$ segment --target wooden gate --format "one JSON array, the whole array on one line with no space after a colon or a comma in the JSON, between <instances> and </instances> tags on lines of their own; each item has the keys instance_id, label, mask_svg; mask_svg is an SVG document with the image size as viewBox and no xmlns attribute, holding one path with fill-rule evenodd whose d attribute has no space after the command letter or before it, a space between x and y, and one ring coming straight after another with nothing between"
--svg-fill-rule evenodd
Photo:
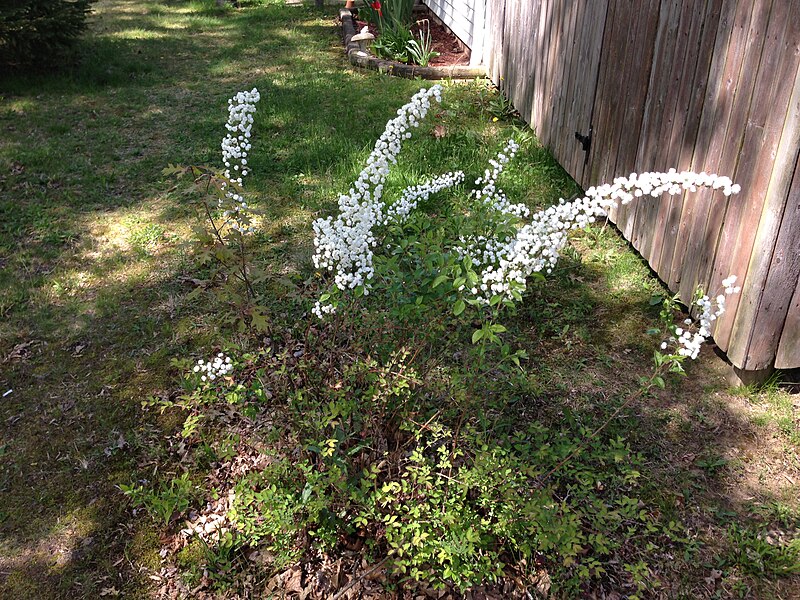
<instances>
[{"instance_id":1,"label":"wooden gate","mask_svg":"<svg viewBox=\"0 0 800 600\"><path fill-rule=\"evenodd\" d=\"M787 0L507 0L488 3L488 68L493 81L505 92L560 163L585 188L634 172L673 168L727 174L743 187L741 194L728 200L718 193L705 192L671 199L642 199L611 214L613 221L670 288L687 303L698 285L713 291L728 274L736 274L743 283L742 294L732 298L714 333L715 340L737 367L751 370L800 367L800 138L800 1ZM591 132L591 148L587 154L576 133L584 139Z\"/></svg>"}]
</instances>

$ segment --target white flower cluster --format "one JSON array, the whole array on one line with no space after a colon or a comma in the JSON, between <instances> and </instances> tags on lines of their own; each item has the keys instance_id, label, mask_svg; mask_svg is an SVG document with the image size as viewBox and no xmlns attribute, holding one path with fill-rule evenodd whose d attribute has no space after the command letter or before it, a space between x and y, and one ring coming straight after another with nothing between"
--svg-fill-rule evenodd
<instances>
[{"instance_id":1,"label":"white flower cluster","mask_svg":"<svg viewBox=\"0 0 800 600\"><path fill-rule=\"evenodd\" d=\"M731 276L725 279L721 282L724 289L725 294L728 295L740 292L742 287L738 286L734 287L737 280L737 278L735 275L731 275Z\"/></svg>"},{"instance_id":2,"label":"white flower cluster","mask_svg":"<svg viewBox=\"0 0 800 600\"><path fill-rule=\"evenodd\" d=\"M695 191L701 187L721 189L726 196L740 192L740 188L728 178L705 173L679 172L672 169L666 173L645 173L616 178L613 183L589 188L585 196L568 202L562 199L555 205L533 214L529 223L518 228L516 235L503 240L479 238L474 240L462 239L454 250L463 256L469 256L474 264L483 265L479 285L470 291L481 301L488 302L492 296L510 294L513 288L524 289L527 278L534 272L551 272L557 262L570 230L583 228L607 215L607 211L619 203L626 204L638 197L649 195L655 197L665 194L681 194L684 190ZM502 200L495 203L499 210L509 207L506 213L510 216L520 216L516 205L503 204ZM485 194L478 192L477 197L484 198Z\"/></svg>"},{"instance_id":3,"label":"white flower cluster","mask_svg":"<svg viewBox=\"0 0 800 600\"><path fill-rule=\"evenodd\" d=\"M696 323L691 319L685 319L684 324L687 328L678 327L674 328L674 336L661 344L662 350L667 349L670 344L675 344L678 355L694 359L698 356L702 345L711 335L712 323L725 312L726 296L739 292L742 288L734 286L737 278L734 274L721 282L724 288L724 294L719 294L713 299L706 295L700 295L694 300L694 304L699 310L696 329L690 328Z\"/></svg>"},{"instance_id":4,"label":"white flower cluster","mask_svg":"<svg viewBox=\"0 0 800 600\"><path fill-rule=\"evenodd\" d=\"M375 228L395 220L403 221L418 203L437 191L456 185L463 180L463 173L448 173L423 184L406 188L396 202L388 206L383 200L384 186L392 165L396 164L403 141L411 137L410 128L416 128L428 113L432 99L441 103L441 86L435 85L428 89L422 89L413 96L409 102L397 111L397 116L390 120L367 160L367 164L348 193L340 195L338 201L339 215L314 221L315 243L314 266L335 272L334 283L340 289L345 290L363 286L368 295L368 282L374 276L372 248L377 245ZM319 316L335 311L334 307L317 303L313 312Z\"/></svg>"},{"instance_id":5,"label":"white flower cluster","mask_svg":"<svg viewBox=\"0 0 800 600\"><path fill-rule=\"evenodd\" d=\"M251 148L250 139L256 105L260 100L258 89L254 88L250 91L241 91L229 100L229 116L226 125L228 133L221 143L224 167L224 176L241 187L243 182L243 177L247 175L249 171L247 159L248 153ZM224 217L232 219L232 228L242 233L253 233L253 228L249 219L242 214L248 209L246 201L240 194L233 190L229 190L226 194L226 198L230 201L230 206L225 207ZM224 203L220 202L221 209Z\"/></svg>"},{"instance_id":6,"label":"white flower cluster","mask_svg":"<svg viewBox=\"0 0 800 600\"><path fill-rule=\"evenodd\" d=\"M230 374L233 369L232 359L221 352L211 359L213 360L206 361L199 359L193 370L194 373L202 373L200 378L202 382L212 381Z\"/></svg>"},{"instance_id":7,"label":"white flower cluster","mask_svg":"<svg viewBox=\"0 0 800 600\"><path fill-rule=\"evenodd\" d=\"M476 186L483 184L483 188L473 190L472 196L479 201L500 213L521 218L526 217L531 213L528 207L522 203L514 204L509 201L502 189L497 188L497 179L503 171L505 166L515 156L519 146L514 140L509 140L504 149L499 153L495 159L489 161L492 170L486 169L483 177L475 181Z\"/></svg>"},{"instance_id":8,"label":"white flower cluster","mask_svg":"<svg viewBox=\"0 0 800 600\"><path fill-rule=\"evenodd\" d=\"M444 189L455 187L464 181L464 173L460 171L456 172L448 172L429 181L419 185L407 187L402 193L400 198L389 206L386 211L386 222L395 222L402 223L414 209L416 209L420 201L425 201L432 195Z\"/></svg>"},{"instance_id":9,"label":"white flower cluster","mask_svg":"<svg viewBox=\"0 0 800 600\"><path fill-rule=\"evenodd\" d=\"M316 315L319 319L323 319L325 315L332 314L335 312L335 307L331 304L322 302L318 300L312 309L312 313Z\"/></svg>"}]
</instances>

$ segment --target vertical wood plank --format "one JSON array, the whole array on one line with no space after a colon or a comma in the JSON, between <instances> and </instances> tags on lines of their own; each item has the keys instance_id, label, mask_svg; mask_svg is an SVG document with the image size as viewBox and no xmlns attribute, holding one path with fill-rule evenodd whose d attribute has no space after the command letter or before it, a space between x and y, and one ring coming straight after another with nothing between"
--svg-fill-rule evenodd
<instances>
[{"instance_id":1,"label":"vertical wood plank","mask_svg":"<svg viewBox=\"0 0 800 600\"><path fill-rule=\"evenodd\" d=\"M586 86L582 88L580 111L582 118L587 121L580 124L580 130L584 135L588 134L588 126L594 126L594 117L598 85L602 72L601 58L606 31L610 28L609 21L613 19L613 6L611 0L596 0L589 4L584 27L590 33L587 37L588 45L587 51L581 60L581 72ZM590 164L595 152L595 143L593 142L589 157L578 149L578 166L575 171L576 179L584 188L590 187L591 169Z\"/></svg>"},{"instance_id":2,"label":"vertical wood plank","mask_svg":"<svg viewBox=\"0 0 800 600\"><path fill-rule=\"evenodd\" d=\"M504 17L507 0L495 0L497 1L488 2L487 7L489 34L486 43L489 49L488 56L488 71L491 81L499 88L501 83L503 58L502 59L504 40Z\"/></svg>"},{"instance_id":3,"label":"vertical wood plank","mask_svg":"<svg viewBox=\"0 0 800 600\"><path fill-rule=\"evenodd\" d=\"M760 187L763 175L767 190L747 203L752 203L751 212L761 211L754 234L744 228L737 237L737 244L745 248L752 236L753 253L747 257L739 247L733 256L732 270L736 272L747 271L740 298L730 300L729 305L739 301L735 320L731 319L731 338L729 346L729 356L732 362L746 369L759 369L771 366L776 352L782 326L793 289L788 289L793 282L792 274L787 271L800 257L796 244L800 231L781 232L783 225L795 224L793 203L797 200L789 195L793 172L797 176L797 159L800 148L800 58L798 43L800 36L800 7L776 3L772 12L759 75L759 90L766 97L763 102L757 102L749 120L747 141L761 146L753 152L753 166L772 164L771 177L758 170L752 178L754 187ZM773 104L790 107L788 113L776 110ZM741 168L749 164L743 160Z\"/></svg>"},{"instance_id":4,"label":"vertical wood plank","mask_svg":"<svg viewBox=\"0 0 800 600\"><path fill-rule=\"evenodd\" d=\"M732 174L736 164L722 163L722 156L727 143L739 145L734 138L743 134L729 128L741 74L751 17L753 0L739 0L735 7L735 12L730 21L722 19L719 27L727 27L727 35L722 38L724 45L721 49L721 69L716 79L709 82L709 92L706 97L692 164L692 170L714 173L724 170L724 174ZM712 240L703 243L707 233L717 234L725 209L718 194L706 189L684 200L667 282L671 289L679 291L684 302L689 303L693 293L695 281L690 282L682 289L681 284L687 269L686 260L703 260L697 254L701 248L712 248L705 259L713 259L716 242ZM739 93L738 111L741 112L747 108L750 99ZM710 220L716 220L716 228L707 224Z\"/></svg>"},{"instance_id":5,"label":"vertical wood plank","mask_svg":"<svg viewBox=\"0 0 800 600\"><path fill-rule=\"evenodd\" d=\"M553 97L557 67L556 60L559 39L557 26L562 6L562 0L548 0L548 14L544 45L545 73L543 84L543 101L541 117L542 126L540 140L544 145L549 147L552 139Z\"/></svg>"},{"instance_id":6,"label":"vertical wood plank","mask_svg":"<svg viewBox=\"0 0 800 600\"><path fill-rule=\"evenodd\" d=\"M753 189L748 180L752 173L746 176L740 171L736 171L741 157L749 115L752 109L760 61L763 55L765 35L770 8L769 2L759 3L759 10L750 10L751 16L749 25L743 38L732 40L731 44L742 48L741 70L735 87L725 134L719 136L721 154L717 164L712 167L714 171L737 179L748 193L757 193L763 195L764 189ZM717 194L705 193L696 204L695 218L687 240L686 252L689 257L684 264L680 277L680 293L688 298L699 284L711 289L728 275L723 275L713 282L712 267L717 262L727 263L731 250L720 236L724 221L728 223L728 229L732 234L741 227L739 207L743 204L742 196L727 202ZM718 334L718 343L724 343ZM741 34L735 28L734 35Z\"/></svg>"},{"instance_id":7,"label":"vertical wood plank","mask_svg":"<svg viewBox=\"0 0 800 600\"><path fill-rule=\"evenodd\" d=\"M688 131L682 157L686 157L694 171L714 171L707 158L714 136L724 134L724 125L727 121L727 112L730 107L726 96L721 96L724 86L726 66L730 73L734 72L733 61L728 61L732 35L736 22L738 4L734 1L726 0L721 9L707 72L705 89L693 97L692 112L696 129L693 134ZM667 231L662 246L659 274L671 289L675 290L680 277L680 269L691 227L695 207L702 204L706 191L689 197L672 198L666 223Z\"/></svg>"},{"instance_id":8,"label":"vertical wood plank","mask_svg":"<svg viewBox=\"0 0 800 600\"><path fill-rule=\"evenodd\" d=\"M791 301L778 349L775 364L776 368L784 369L795 368L798 366L800 354L800 280L795 285L795 291Z\"/></svg>"},{"instance_id":9,"label":"vertical wood plank","mask_svg":"<svg viewBox=\"0 0 800 600\"><path fill-rule=\"evenodd\" d=\"M664 138L667 125L671 123L683 68L683 63L678 43L681 27L688 28L686 15L690 13L680 0L662 0L660 8L655 44L653 63L648 84L643 118L635 162L631 169L636 171L665 170L666 164ZM630 223L630 241L645 259L649 259L650 242L653 229L652 213L665 199L646 196L634 201L627 212L627 218ZM682 42L681 46L685 49L686 44Z\"/></svg>"},{"instance_id":10,"label":"vertical wood plank","mask_svg":"<svg viewBox=\"0 0 800 600\"><path fill-rule=\"evenodd\" d=\"M634 169L641 129L648 84L653 63L656 32L659 20L660 4L659 0L639 1L632 12L635 16L629 32L622 72L623 103L617 105L614 123L613 143L617 152L610 153L606 180L611 181L616 176L629 174ZM635 207L630 204L619 208L617 224L629 240L632 236L633 221L630 217Z\"/></svg>"},{"instance_id":11,"label":"vertical wood plank","mask_svg":"<svg viewBox=\"0 0 800 600\"><path fill-rule=\"evenodd\" d=\"M552 94L549 112L551 116L549 148L557 160L561 151L562 141L560 119L563 107L562 102L563 84L565 77L565 72L569 66L565 60L566 48L572 41L566 36L565 17L569 9L569 3L558 0L559 9L555 26L555 43L554 71L552 77Z\"/></svg>"},{"instance_id":12,"label":"vertical wood plank","mask_svg":"<svg viewBox=\"0 0 800 600\"><path fill-rule=\"evenodd\" d=\"M563 97L559 130L559 139L561 143L560 154L557 159L569 174L575 177L574 161L576 152L576 141L574 137L574 131L581 126L577 121L576 113L580 88L580 58L586 39L582 26L585 10L585 3L580 2L571 6L570 32L568 38L571 46L569 55L567 59L567 79Z\"/></svg>"},{"instance_id":13,"label":"vertical wood plank","mask_svg":"<svg viewBox=\"0 0 800 600\"><path fill-rule=\"evenodd\" d=\"M535 35L535 55L538 67L535 80L533 103L532 107L533 113L530 122L533 126L540 140L543 127L543 119L542 115L545 108L545 103L544 99L545 91L545 83L547 78L546 57L546 37L550 7L552 0L542 0L540 4L539 13L539 18L536 24Z\"/></svg>"},{"instance_id":14,"label":"vertical wood plank","mask_svg":"<svg viewBox=\"0 0 800 600\"><path fill-rule=\"evenodd\" d=\"M601 49L600 65L593 112L594 137L585 186L600 184L605 176L604 167L606 158L611 146L611 139L609 135L611 115L611 107L613 100L608 92L619 85L618 76L620 70L618 66L620 58L619 44L617 38L623 30L617 13L626 13L630 8L622 5L623 0L609 0L609 5ZM617 209L611 209L609 216L612 221L616 219Z\"/></svg>"},{"instance_id":15,"label":"vertical wood plank","mask_svg":"<svg viewBox=\"0 0 800 600\"><path fill-rule=\"evenodd\" d=\"M792 328L789 312L792 306L792 298L798 294L798 275L800 271L800 160L794 172L792 191L786 204L776 242L760 302L752 317L742 317L741 324L747 324L750 319L755 319L750 325L752 335L746 357L734 356L745 369L758 369L770 367L774 355L776 368L794 368L800 364L800 329ZM754 252L754 259L759 254ZM731 347L736 347L735 340Z\"/></svg>"},{"instance_id":16,"label":"vertical wood plank","mask_svg":"<svg viewBox=\"0 0 800 600\"><path fill-rule=\"evenodd\" d=\"M698 37L692 45L692 51L686 54L686 71L692 70L691 85L681 85L681 92L676 109L676 114L670 140L669 158L680 171L690 169L694 147L697 143L697 138L704 101L709 83L709 77L713 68L714 50L717 45L719 23L722 15L721 11L723 0L707 0L703 16L697 19L700 25L697 32ZM663 280L668 279L679 222L685 196L662 198L655 221L654 233L650 252L650 264ZM687 4L696 6L695 0L683 0ZM694 39L694 28L689 38ZM689 198L690 203L696 198Z\"/></svg>"},{"instance_id":17,"label":"vertical wood plank","mask_svg":"<svg viewBox=\"0 0 800 600\"><path fill-rule=\"evenodd\" d=\"M504 94L508 95L513 88L513 84L515 80L515 71L514 66L516 58L516 49L519 42L518 36L514 35L515 28L515 24L514 20L516 7L519 0L506 0L505 7L502 36L503 38L503 66L499 84L500 89Z\"/></svg>"},{"instance_id":18,"label":"vertical wood plank","mask_svg":"<svg viewBox=\"0 0 800 600\"><path fill-rule=\"evenodd\" d=\"M537 36L539 12L541 8L541 2L534 3L522 3L523 11L519 25L519 35L524 39L523 56L520 62L521 68L520 79L523 83L519 95L520 103L517 107L523 117L530 123L534 123L533 117L535 94L535 74L541 70L541 62L536 50L538 43Z\"/></svg>"},{"instance_id":19,"label":"vertical wood plank","mask_svg":"<svg viewBox=\"0 0 800 600\"><path fill-rule=\"evenodd\" d=\"M580 2L576 8L575 23L574 29L576 38L573 49L572 64L568 93L568 99L569 105L566 109L566 115L564 121L566 139L565 146L564 167L576 181L580 182L580 165L579 161L580 145L574 136L574 131L581 131L585 133L588 128L588 123L583 121L583 114L581 110L582 98L587 86L584 71L584 64L591 38L591 30L587 26L587 15L590 11L590 4Z\"/></svg>"},{"instance_id":20,"label":"vertical wood plank","mask_svg":"<svg viewBox=\"0 0 800 600\"><path fill-rule=\"evenodd\" d=\"M749 34L750 41L743 69L743 76L750 64L756 73L754 86L750 88L751 99L748 114L736 127L743 131L732 178L742 184L742 194L728 203L728 209L718 238L717 251L708 284L709 289L717 289L721 280L731 274L736 274L743 282L743 293L732 297L728 303L728 311L717 321L713 339L728 352L733 322L740 302L747 294L747 269L772 172L772 165L780 139L780 131L786 116L786 109L795 78L784 73L778 73L776 69L780 60L779 49L782 45L789 5L779 0L772 3L768 23L762 23L764 10L755 11ZM777 101L782 107L780 113L773 108ZM727 155L723 152L723 166ZM796 73L796 66L790 73ZM754 58L758 53L760 60Z\"/></svg>"},{"instance_id":21,"label":"vertical wood plank","mask_svg":"<svg viewBox=\"0 0 800 600\"><path fill-rule=\"evenodd\" d=\"M698 65L700 37L703 26L707 3L690 0L679 0L680 14L675 25L671 20L669 30L674 31L675 43L669 76L665 82L667 88L656 139L646 143L642 142L640 146L652 145L657 146L648 161L637 165L637 171L652 170L666 171L672 167L679 171L688 168L689 159L681 166L679 158L680 149L673 142L674 138L681 137L685 123L685 108ZM652 265L657 265L660 256L656 260L654 246L661 246L664 221L658 218L669 209L671 197L661 197L645 204L637 210L634 238L641 254ZM676 18L672 12L671 19Z\"/></svg>"},{"instance_id":22,"label":"vertical wood plank","mask_svg":"<svg viewBox=\"0 0 800 600\"><path fill-rule=\"evenodd\" d=\"M615 166L617 150L617 124L620 120L620 114L624 109L625 74L624 69L627 46L633 40L628 38L633 35L633 2L629 0L614 0L615 8L610 29L611 34L604 44L604 55L602 59L604 66L604 76L599 87L597 102L600 108L600 115L595 132L597 145L596 160L596 168L593 164L593 182L598 184L607 181Z\"/></svg>"},{"instance_id":23,"label":"vertical wood plank","mask_svg":"<svg viewBox=\"0 0 800 600\"><path fill-rule=\"evenodd\" d=\"M554 116L552 138L552 147L556 158L563 166L568 156L568 149L572 146L573 134L569 130L569 111L572 103L570 86L574 84L574 73L576 65L574 59L578 39L575 33L576 20L579 3L569 2L562 2L562 8L559 26L560 30L560 44L558 56L558 73L554 98Z\"/></svg>"}]
</instances>

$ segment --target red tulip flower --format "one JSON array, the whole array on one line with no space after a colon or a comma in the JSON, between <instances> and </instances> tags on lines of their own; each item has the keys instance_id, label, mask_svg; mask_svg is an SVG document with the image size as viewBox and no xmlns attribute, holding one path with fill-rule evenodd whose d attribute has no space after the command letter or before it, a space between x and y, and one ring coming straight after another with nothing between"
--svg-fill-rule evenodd
<instances>
[{"instance_id":1,"label":"red tulip flower","mask_svg":"<svg viewBox=\"0 0 800 600\"><path fill-rule=\"evenodd\" d=\"M379 0L374 0L370 5L378 14L378 16L382 18L382 15L381 4Z\"/></svg>"}]
</instances>

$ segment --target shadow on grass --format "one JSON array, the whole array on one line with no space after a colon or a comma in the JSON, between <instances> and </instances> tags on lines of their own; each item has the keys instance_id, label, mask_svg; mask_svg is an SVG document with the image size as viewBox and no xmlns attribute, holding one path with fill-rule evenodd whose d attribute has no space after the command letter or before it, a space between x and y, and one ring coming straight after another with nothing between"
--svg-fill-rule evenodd
<instances>
[{"instance_id":1,"label":"shadow on grass","mask_svg":"<svg viewBox=\"0 0 800 600\"><path fill-rule=\"evenodd\" d=\"M159 223L186 222L187 210L163 192L172 185L159 174L168 163L217 164L227 99L240 88L258 86L263 98L256 117L250 192L270 218L264 234L277 261L300 247L300 257L309 254L307 218L327 209L357 174L385 122L421 83L351 71L344 61L337 35L314 11L270 6L243 12L185 11L196 2L102 2L84 62L70 73L4 79L0 104L0 261L2 290L24 289L3 312L0 385L15 390L3 400L0 428L0 590L14 598L97 597L103 589L117 589L132 597L145 595L148 575L137 567L158 568L157 537L149 521L131 521L127 501L115 486L130 482L149 440L142 429L172 433L171 424L152 420L138 408L147 395L173 386L168 360L219 343L220 336L201 307L187 302L179 248L144 261L117 251L102 251L100 256L76 257L77 248L88 235L83 225L119 209L137 210L155 198L167 198L155 218ZM556 414L566 406L589 428L610 412L606 392L647 372L644 340L628 354L613 332L630 322L630 299L587 289L583 281L603 280L603 270L573 262L542 293L534 292L513 323L544 361L532 360L533 375L542 381L542 394L529 399L535 410ZM725 490L725 468L696 470L696 463L671 463L684 450L681 441L663 437L664 415L630 409L627 420L617 420L608 431L626 436L673 480ZM494 149L482 147L483 133L453 125L442 140L426 135L409 151L408 179L445 171L472 162L482 166ZM731 435L694 439L698 457L718 453L720 444L740 444L758 433L732 412L719 418L732 425ZM55 287L64 271L76 276L88 269L101 280L74 294L54 290L50 302L33 306L30 297ZM525 155L526 168L552 170L554 163L542 150ZM680 408L688 402L682 393L658 398L667 408ZM462 123L476 109L463 108L468 114L433 115L444 123ZM126 268L141 266L158 268L157 276L126 275ZM526 197L524 178L508 185L510 194ZM305 229L290 222L300 206ZM291 267L304 274L307 265L291 262ZM652 317L641 298L640 313ZM585 377L594 382L583 386L576 383ZM123 11L140 6L141 14Z\"/></svg>"}]
</instances>

